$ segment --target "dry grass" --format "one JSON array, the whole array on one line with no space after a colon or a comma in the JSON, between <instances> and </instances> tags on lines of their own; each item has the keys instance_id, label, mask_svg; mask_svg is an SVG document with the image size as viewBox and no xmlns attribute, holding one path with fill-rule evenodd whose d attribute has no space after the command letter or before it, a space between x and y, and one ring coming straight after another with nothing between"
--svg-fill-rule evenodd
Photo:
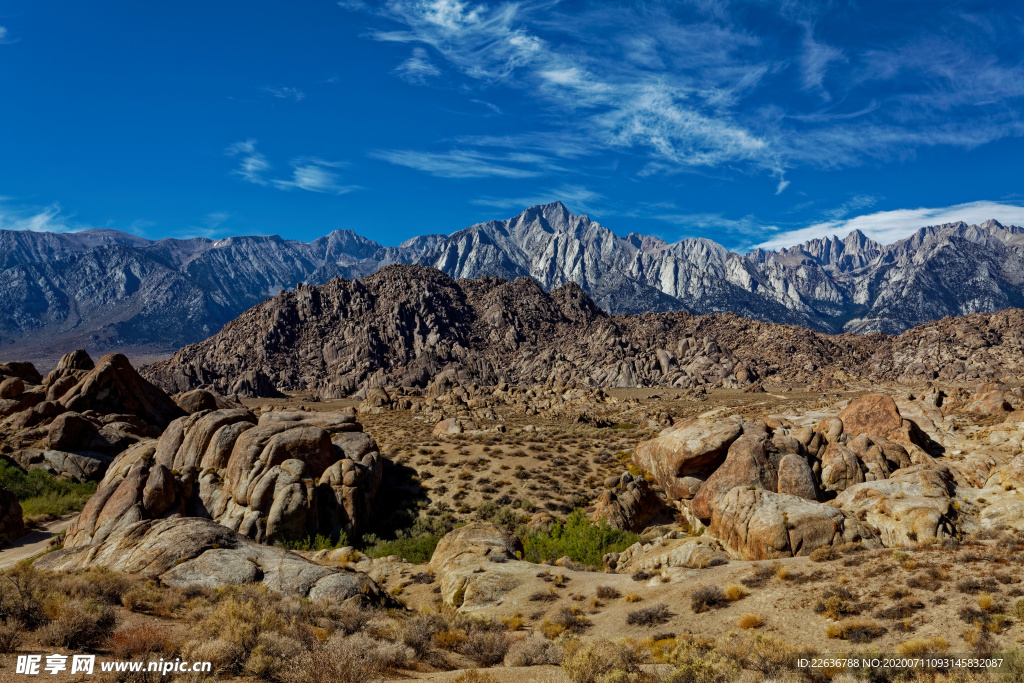
<instances>
[{"instance_id":1,"label":"dry grass","mask_svg":"<svg viewBox=\"0 0 1024 683\"><path fill-rule=\"evenodd\" d=\"M886 628L876 621L864 618L850 618L829 625L826 634L828 638L837 638L856 643L866 643L878 638L886 632Z\"/></svg>"},{"instance_id":2,"label":"dry grass","mask_svg":"<svg viewBox=\"0 0 1024 683\"><path fill-rule=\"evenodd\" d=\"M738 628L747 629L754 629L763 625L764 621L760 615L755 613L745 613L738 619L736 624Z\"/></svg>"},{"instance_id":3,"label":"dry grass","mask_svg":"<svg viewBox=\"0 0 1024 683\"><path fill-rule=\"evenodd\" d=\"M734 602L748 596L749 592L741 586L737 584L729 584L724 591L724 599L730 602Z\"/></svg>"}]
</instances>

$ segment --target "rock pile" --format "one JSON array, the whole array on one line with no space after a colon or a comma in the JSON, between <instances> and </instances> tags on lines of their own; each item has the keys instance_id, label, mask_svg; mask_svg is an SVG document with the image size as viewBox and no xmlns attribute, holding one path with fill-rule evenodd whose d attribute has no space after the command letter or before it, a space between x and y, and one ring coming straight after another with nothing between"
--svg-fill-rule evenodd
<instances>
[{"instance_id":1,"label":"rock pile","mask_svg":"<svg viewBox=\"0 0 1024 683\"><path fill-rule=\"evenodd\" d=\"M888 547L951 536L955 531L952 511L953 475L928 452L939 447L911 421L903 417L891 396L869 393L851 402L838 416L823 419L812 428L774 419L764 422L745 422L741 418L689 420L636 447L633 461L648 473L672 499L677 500L735 555L748 560L808 554L817 547L859 540L870 544L880 542Z\"/></svg>"},{"instance_id":2,"label":"rock pile","mask_svg":"<svg viewBox=\"0 0 1024 683\"><path fill-rule=\"evenodd\" d=\"M122 354L109 354L95 364L85 351L80 350L63 357L56 368L43 379L30 363L8 363L0 365L0 451L26 469L43 469L55 475L81 481L101 478L113 455L138 442L154 437L183 412L166 394L139 375Z\"/></svg>"},{"instance_id":3,"label":"rock pile","mask_svg":"<svg viewBox=\"0 0 1024 683\"><path fill-rule=\"evenodd\" d=\"M336 536L340 529L353 534L367 523L382 474L382 460L376 444L355 420L354 412L271 411L258 417L243 408L199 412L173 421L158 440L140 443L120 454L110 466L97 491L65 536L67 549L103 543L108 537L138 522L180 515L210 518L255 541L295 540L317 535Z\"/></svg>"}]
</instances>

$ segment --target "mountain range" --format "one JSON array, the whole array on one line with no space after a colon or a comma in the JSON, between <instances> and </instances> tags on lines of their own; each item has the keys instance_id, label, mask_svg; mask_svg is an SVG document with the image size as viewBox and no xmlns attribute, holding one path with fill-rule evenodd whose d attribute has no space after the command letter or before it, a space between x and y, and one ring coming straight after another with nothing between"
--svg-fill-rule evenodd
<instances>
[{"instance_id":1,"label":"mountain range","mask_svg":"<svg viewBox=\"0 0 1024 683\"><path fill-rule=\"evenodd\" d=\"M605 311L615 314L684 310L696 314L731 312L754 319L794 324L824 332L900 332L933 319L1024 306L1024 229L989 221L977 226L957 223L922 228L909 238L891 245L882 245L855 231L842 240L834 237L813 240L788 249L737 254L704 237L671 243L635 232L623 237L557 202L530 208L508 220L484 222L447 235L424 235L390 248L344 229L307 243L270 236L150 240L108 229L65 234L0 230L0 294L7 303L0 311L0 347L6 355L42 355L80 346L99 351L115 348L166 352L209 337L247 309L299 283L322 284L334 278L358 279L393 263L432 266L454 278L500 277L509 280L528 275L547 291L573 281Z\"/></svg>"}]
</instances>

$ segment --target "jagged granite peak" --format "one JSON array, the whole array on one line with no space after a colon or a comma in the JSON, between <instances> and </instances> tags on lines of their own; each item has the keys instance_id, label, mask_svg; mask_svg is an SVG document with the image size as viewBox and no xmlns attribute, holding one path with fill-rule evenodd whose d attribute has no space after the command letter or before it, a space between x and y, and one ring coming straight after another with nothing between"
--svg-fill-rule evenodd
<instances>
[{"instance_id":1,"label":"jagged granite peak","mask_svg":"<svg viewBox=\"0 0 1024 683\"><path fill-rule=\"evenodd\" d=\"M307 391L323 399L341 398L391 386L424 387L442 377L469 385L536 384L583 387L668 386L686 390L702 387L742 387L761 379L789 384L815 384L840 378L917 382L939 378L949 381L1007 380L1024 369L1024 312L1018 309L936 321L894 337L880 334L830 336L800 327L750 320L730 313L698 316L679 311L612 316L596 306L579 285L567 283L547 292L532 278L505 279L489 277L455 280L434 268L395 264L359 280L336 279L322 286L303 285L255 306L206 341L180 349L170 359L142 369L144 377L171 393L201 388L236 394L236 378L263 372L263 382L247 393Z\"/></svg>"},{"instance_id":2,"label":"jagged granite peak","mask_svg":"<svg viewBox=\"0 0 1024 683\"><path fill-rule=\"evenodd\" d=\"M990 220L976 226L961 222L927 227L892 245L880 245L857 230L842 239L829 236L786 249L738 254L707 238L686 239L670 244L658 238L634 233L623 237L586 216L573 214L561 201L529 208L513 218L483 222L446 235L423 235L389 248L348 230L337 230L309 243L270 236L149 240L107 229L63 234L0 230L0 294L8 305L0 311L0 351L10 356L58 356L69 347L166 352L208 337L246 309L300 283L323 284L335 278L360 279L394 263L432 266L454 278L532 278L546 291L574 282L601 308L613 314L684 310L698 314L733 312L749 318L794 324L830 333L845 331L897 333L930 320L1024 305L1024 229Z\"/></svg>"}]
</instances>

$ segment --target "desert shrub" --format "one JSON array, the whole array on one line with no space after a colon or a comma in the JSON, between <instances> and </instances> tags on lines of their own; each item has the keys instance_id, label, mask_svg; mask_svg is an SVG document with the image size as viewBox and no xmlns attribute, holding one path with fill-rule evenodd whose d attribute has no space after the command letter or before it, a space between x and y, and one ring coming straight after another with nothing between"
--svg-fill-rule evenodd
<instances>
[{"instance_id":1,"label":"desert shrub","mask_svg":"<svg viewBox=\"0 0 1024 683\"><path fill-rule=\"evenodd\" d=\"M489 673L485 672L481 672L474 670L469 670L461 672L451 683L497 683L497 679Z\"/></svg>"},{"instance_id":2,"label":"desert shrub","mask_svg":"<svg viewBox=\"0 0 1024 683\"><path fill-rule=\"evenodd\" d=\"M472 630L460 648L460 652L476 662L479 666L488 667L495 666L504 660L513 640L507 632L488 629L485 630Z\"/></svg>"},{"instance_id":3,"label":"desert shrub","mask_svg":"<svg viewBox=\"0 0 1024 683\"><path fill-rule=\"evenodd\" d=\"M597 598L605 600L611 600L621 597L621 593L613 587L604 585L598 587L596 593Z\"/></svg>"},{"instance_id":4,"label":"desert shrub","mask_svg":"<svg viewBox=\"0 0 1024 683\"><path fill-rule=\"evenodd\" d=\"M562 647L538 635L533 635L513 642L509 648L504 661L505 665L512 667L547 665L559 665L565 655Z\"/></svg>"},{"instance_id":5,"label":"desert shrub","mask_svg":"<svg viewBox=\"0 0 1024 683\"><path fill-rule=\"evenodd\" d=\"M624 644L602 639L582 643L562 660L562 669L571 683L601 683L610 679L616 674L633 674L639 671L637 654L634 649Z\"/></svg>"},{"instance_id":6,"label":"desert shrub","mask_svg":"<svg viewBox=\"0 0 1024 683\"><path fill-rule=\"evenodd\" d=\"M129 628L120 628L111 635L109 645L112 654L119 659L144 658L150 654L169 651L173 648L166 629L160 629L147 625L136 625Z\"/></svg>"},{"instance_id":7,"label":"desert shrub","mask_svg":"<svg viewBox=\"0 0 1024 683\"><path fill-rule=\"evenodd\" d=\"M737 627L744 629L751 629L760 627L764 622L763 618L758 614L754 613L744 613L737 621Z\"/></svg>"},{"instance_id":8,"label":"desert shrub","mask_svg":"<svg viewBox=\"0 0 1024 683\"><path fill-rule=\"evenodd\" d=\"M546 531L530 531L523 529L521 537L524 549L524 560L537 563L567 556L573 561L595 569L603 568L603 556L608 553L620 552L639 540L639 535L617 529L604 522L594 523L589 520L581 509L575 509L565 521L558 521Z\"/></svg>"},{"instance_id":9,"label":"desert shrub","mask_svg":"<svg viewBox=\"0 0 1024 683\"><path fill-rule=\"evenodd\" d=\"M563 628L566 631L570 633L581 633L592 624L581 612L578 607L562 606L551 619L552 623Z\"/></svg>"},{"instance_id":10,"label":"desert shrub","mask_svg":"<svg viewBox=\"0 0 1024 683\"><path fill-rule=\"evenodd\" d=\"M920 637L910 639L896 646L896 652L901 655L908 656L921 656L945 652L948 647L948 642L945 638L939 637L929 638Z\"/></svg>"},{"instance_id":11,"label":"desert shrub","mask_svg":"<svg viewBox=\"0 0 1024 683\"><path fill-rule=\"evenodd\" d=\"M684 643L668 654L665 661L673 666L672 670L664 679L665 683L726 683L739 679L741 670L737 662L715 650L703 650L689 643Z\"/></svg>"},{"instance_id":12,"label":"desert shrub","mask_svg":"<svg viewBox=\"0 0 1024 683\"><path fill-rule=\"evenodd\" d=\"M701 613L713 608L717 608L724 607L727 603L724 592L717 586L701 586L695 590L691 597L691 610L696 613Z\"/></svg>"},{"instance_id":13,"label":"desert shrub","mask_svg":"<svg viewBox=\"0 0 1024 683\"><path fill-rule=\"evenodd\" d=\"M651 578L651 574L643 570L639 570L631 575L632 580L640 582L641 581L645 581Z\"/></svg>"},{"instance_id":14,"label":"desert shrub","mask_svg":"<svg viewBox=\"0 0 1024 683\"><path fill-rule=\"evenodd\" d=\"M861 618L850 618L829 625L826 635L830 638L837 638L856 643L869 642L882 635L886 632L885 627L873 620Z\"/></svg>"},{"instance_id":15,"label":"desert shrub","mask_svg":"<svg viewBox=\"0 0 1024 683\"><path fill-rule=\"evenodd\" d=\"M831 586L824 591L822 599L815 605L814 611L830 619L838 620L844 617L859 614L862 608L855 601L855 597L847 588L840 586Z\"/></svg>"},{"instance_id":16,"label":"desert shrub","mask_svg":"<svg viewBox=\"0 0 1024 683\"><path fill-rule=\"evenodd\" d=\"M739 585L735 584L729 584L724 591L724 599L730 602L735 602L749 595L749 592Z\"/></svg>"},{"instance_id":17,"label":"desert shrub","mask_svg":"<svg viewBox=\"0 0 1024 683\"><path fill-rule=\"evenodd\" d=\"M296 659L286 674L287 678L295 683L360 683L380 680L397 669L407 666L414 656L412 649L402 644L374 638L362 633L349 636L334 635L323 643L314 642L311 648Z\"/></svg>"},{"instance_id":18,"label":"desert shrub","mask_svg":"<svg viewBox=\"0 0 1024 683\"><path fill-rule=\"evenodd\" d=\"M105 568L99 567L61 577L56 583L54 588L74 599L93 599L108 604L121 604L123 595L136 583L134 578L126 574L114 572Z\"/></svg>"},{"instance_id":19,"label":"desert shrub","mask_svg":"<svg viewBox=\"0 0 1024 683\"><path fill-rule=\"evenodd\" d=\"M771 566L761 565L754 568L750 575L741 580L742 584L749 588L756 588L762 586L775 575L775 571Z\"/></svg>"},{"instance_id":20,"label":"desert shrub","mask_svg":"<svg viewBox=\"0 0 1024 683\"><path fill-rule=\"evenodd\" d=\"M30 630L49 620L41 604L48 592L47 583L43 574L30 565L20 564L0 575L0 619L21 622Z\"/></svg>"},{"instance_id":21,"label":"desert shrub","mask_svg":"<svg viewBox=\"0 0 1024 683\"><path fill-rule=\"evenodd\" d=\"M785 673L796 668L796 659L801 652L798 648L781 638L764 634L758 634L751 636L744 636L741 642L742 662L745 667L763 673L766 679L781 679Z\"/></svg>"},{"instance_id":22,"label":"desert shrub","mask_svg":"<svg viewBox=\"0 0 1024 683\"><path fill-rule=\"evenodd\" d=\"M0 654L6 654L15 651L21 642L23 633L25 628L23 623L19 621L5 619L0 622Z\"/></svg>"},{"instance_id":23,"label":"desert shrub","mask_svg":"<svg viewBox=\"0 0 1024 683\"><path fill-rule=\"evenodd\" d=\"M924 605L921 601L913 598L907 598L900 601L894 605L880 610L875 614L875 618L897 620L909 618L917 611L923 609Z\"/></svg>"},{"instance_id":24,"label":"desert shrub","mask_svg":"<svg viewBox=\"0 0 1024 683\"><path fill-rule=\"evenodd\" d=\"M327 550L345 547L350 545L347 535L343 530L338 530L336 535L330 537L318 533L315 537L307 536L301 539L280 539L274 544L290 550L307 551L314 551Z\"/></svg>"},{"instance_id":25,"label":"desert shrub","mask_svg":"<svg viewBox=\"0 0 1024 683\"><path fill-rule=\"evenodd\" d=\"M666 623L671 617L671 612L666 604L662 603L655 605L631 611L627 614L626 623L630 625L645 626L651 626Z\"/></svg>"},{"instance_id":26,"label":"desert shrub","mask_svg":"<svg viewBox=\"0 0 1024 683\"><path fill-rule=\"evenodd\" d=\"M828 545L830 546L822 546L812 551L809 556L809 560L816 562L827 562L840 558L840 552L835 547Z\"/></svg>"},{"instance_id":27,"label":"desert shrub","mask_svg":"<svg viewBox=\"0 0 1024 683\"><path fill-rule=\"evenodd\" d=\"M108 638L115 625L116 619L113 610L108 606L100 604L92 600L80 602L65 602L56 606L56 615L38 631L42 644L73 649L92 648Z\"/></svg>"}]
</instances>

